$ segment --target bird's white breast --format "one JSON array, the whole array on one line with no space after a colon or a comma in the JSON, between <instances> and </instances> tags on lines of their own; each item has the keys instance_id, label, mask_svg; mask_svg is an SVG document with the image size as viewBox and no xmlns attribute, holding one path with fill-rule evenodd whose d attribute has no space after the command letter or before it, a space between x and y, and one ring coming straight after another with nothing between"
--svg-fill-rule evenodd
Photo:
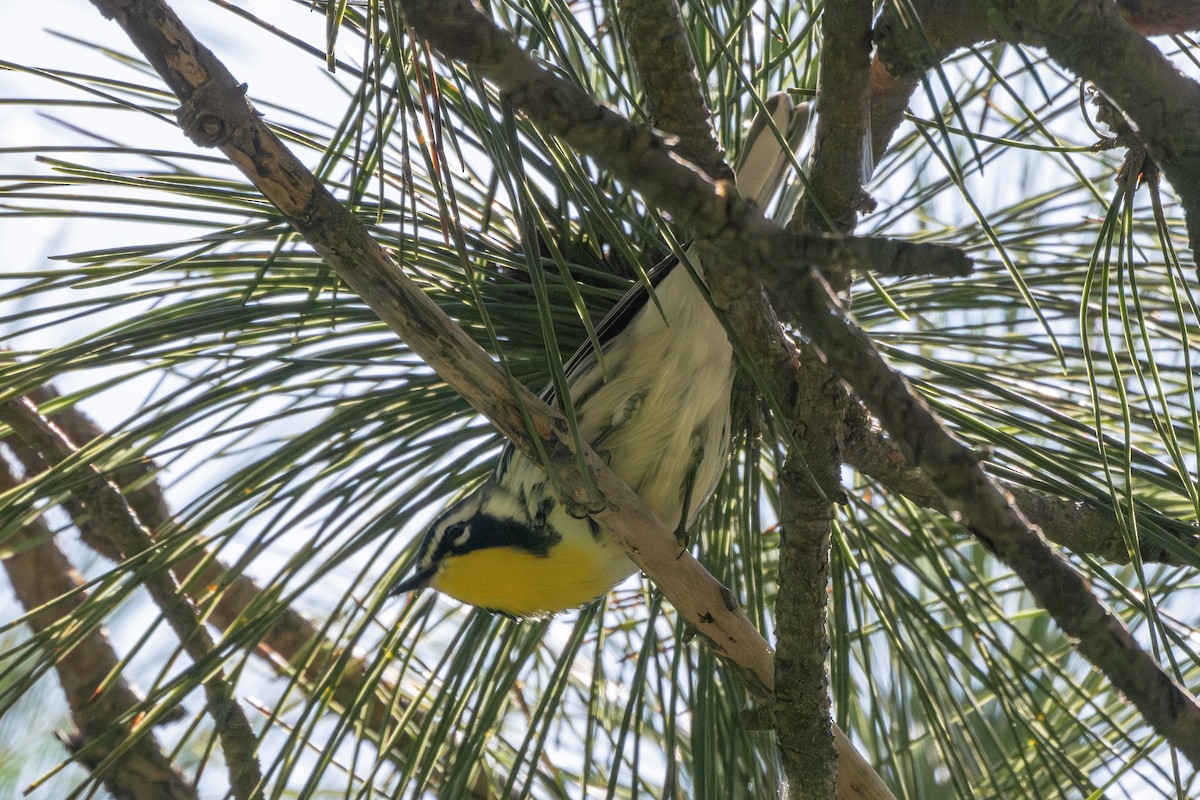
<instances>
[{"instance_id":1,"label":"bird's white breast","mask_svg":"<svg viewBox=\"0 0 1200 800\"><path fill-rule=\"evenodd\" d=\"M679 525L687 474L694 464L698 447L706 454L694 479L693 497L705 499L724 465L733 366L732 349L725 332L692 277L680 266L660 282L655 293L664 313L649 301L603 355L608 377L583 406L577 409L582 434L598 452L607 453L611 468L636 491L669 527ZM620 409L619 420L605 410Z\"/></svg>"}]
</instances>

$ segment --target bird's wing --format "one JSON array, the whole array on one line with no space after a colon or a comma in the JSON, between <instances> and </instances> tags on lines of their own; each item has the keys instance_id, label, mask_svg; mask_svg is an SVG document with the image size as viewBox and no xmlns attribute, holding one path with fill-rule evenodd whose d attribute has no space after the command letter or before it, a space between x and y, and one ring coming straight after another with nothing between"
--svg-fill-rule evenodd
<instances>
[{"instance_id":1,"label":"bird's wing","mask_svg":"<svg viewBox=\"0 0 1200 800\"><path fill-rule=\"evenodd\" d=\"M646 283L639 281L626 292L604 316L596 328L595 341L599 342L602 352L608 343L621 333L645 306L649 300L649 289ZM564 366L564 372L569 383L597 363L593 340L589 337L576 351ZM657 287L680 262L679 257L672 253L657 264L647 274L650 287ZM553 383L544 389L541 396L546 403L553 403L556 396Z\"/></svg>"}]
</instances>

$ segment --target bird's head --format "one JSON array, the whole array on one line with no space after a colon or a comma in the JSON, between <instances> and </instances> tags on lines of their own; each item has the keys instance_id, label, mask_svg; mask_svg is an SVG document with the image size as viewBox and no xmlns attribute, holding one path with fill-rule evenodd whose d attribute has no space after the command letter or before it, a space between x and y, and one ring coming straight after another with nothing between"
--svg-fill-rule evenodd
<instances>
[{"instance_id":1,"label":"bird's head","mask_svg":"<svg viewBox=\"0 0 1200 800\"><path fill-rule=\"evenodd\" d=\"M539 617L580 606L606 593L613 585L634 569L617 544L594 534L589 520L577 520L564 513L556 515L552 499L546 513L534 520L519 497L491 480L475 492L448 508L433 524L421 542L414 572L391 589L394 595L430 587L463 602L516 617Z\"/></svg>"}]
</instances>

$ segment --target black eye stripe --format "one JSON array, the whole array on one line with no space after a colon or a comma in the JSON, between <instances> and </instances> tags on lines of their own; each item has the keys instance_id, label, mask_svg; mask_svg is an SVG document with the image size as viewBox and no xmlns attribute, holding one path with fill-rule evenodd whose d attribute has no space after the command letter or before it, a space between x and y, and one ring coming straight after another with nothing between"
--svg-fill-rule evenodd
<instances>
[{"instance_id":1,"label":"black eye stripe","mask_svg":"<svg viewBox=\"0 0 1200 800\"><path fill-rule=\"evenodd\" d=\"M443 536L436 539L431 561L436 562L453 552L456 552L456 544L469 529L469 520L448 525Z\"/></svg>"},{"instance_id":2,"label":"black eye stripe","mask_svg":"<svg viewBox=\"0 0 1200 800\"><path fill-rule=\"evenodd\" d=\"M526 550L538 556L545 556L551 546L561 540L561 536L545 525L531 526L517 521L498 518L487 514L476 514L468 520L449 526L437 544L432 560L436 561L448 555L459 555L492 547L506 546Z\"/></svg>"}]
</instances>

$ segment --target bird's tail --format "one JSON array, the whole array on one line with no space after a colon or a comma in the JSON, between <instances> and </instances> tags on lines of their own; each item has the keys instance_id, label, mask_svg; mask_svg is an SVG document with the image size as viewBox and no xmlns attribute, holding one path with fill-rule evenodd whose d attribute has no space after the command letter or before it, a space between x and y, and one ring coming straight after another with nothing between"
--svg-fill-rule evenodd
<instances>
[{"instance_id":1,"label":"bird's tail","mask_svg":"<svg viewBox=\"0 0 1200 800\"><path fill-rule=\"evenodd\" d=\"M743 198L763 208L779 186L787 169L792 163L792 155L802 142L809 119L809 104L794 105L789 95L783 91L768 98L756 117L746 138L736 167L737 187Z\"/></svg>"}]
</instances>

